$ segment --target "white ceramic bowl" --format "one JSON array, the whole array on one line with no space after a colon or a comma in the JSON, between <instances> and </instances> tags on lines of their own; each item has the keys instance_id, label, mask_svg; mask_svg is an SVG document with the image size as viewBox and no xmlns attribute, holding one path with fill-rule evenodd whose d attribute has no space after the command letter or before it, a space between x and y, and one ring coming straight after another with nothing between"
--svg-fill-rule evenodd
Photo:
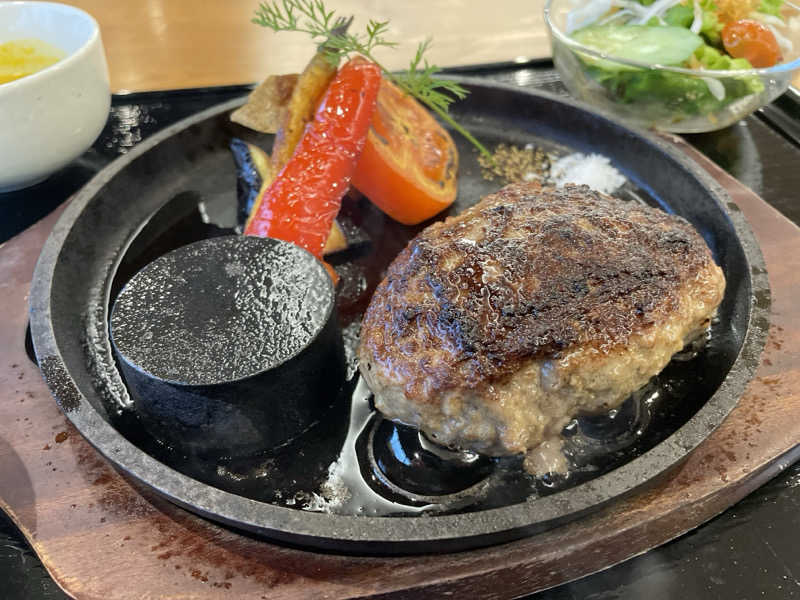
<instances>
[{"instance_id":1,"label":"white ceramic bowl","mask_svg":"<svg viewBox=\"0 0 800 600\"><path fill-rule=\"evenodd\" d=\"M62 49L67 56L53 65L31 75L0 85L0 193L37 183L74 160L87 150L98 136L107 121L110 105L110 94L108 70L97 22L85 12L73 7L56 3L32 1L2 1L0 5L0 43L17 39L36 38Z\"/></svg>"}]
</instances>

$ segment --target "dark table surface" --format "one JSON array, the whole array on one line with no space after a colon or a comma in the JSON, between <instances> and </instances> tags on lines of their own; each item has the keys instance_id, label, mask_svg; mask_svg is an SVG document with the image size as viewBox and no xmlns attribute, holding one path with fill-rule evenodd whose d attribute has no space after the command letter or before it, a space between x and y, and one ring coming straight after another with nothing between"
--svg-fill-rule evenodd
<instances>
[{"instance_id":1,"label":"dark table surface","mask_svg":"<svg viewBox=\"0 0 800 600\"><path fill-rule=\"evenodd\" d=\"M531 600L628 600L672 598L703 598L727 600L800 598L800 462L713 520L672 542L598 574L531 596ZM159 129L203 109L246 93L245 87L115 96L108 124L93 147L79 159L43 183L20 192L0 194L0 244L52 211L104 166ZM752 189L796 224L800 224L800 97L792 91L770 106L730 128L717 132L687 136L687 140ZM33 600L65 598L10 520L0 510L0 598ZM562 85L549 63L541 63L466 70L466 74L564 94Z\"/></svg>"}]
</instances>

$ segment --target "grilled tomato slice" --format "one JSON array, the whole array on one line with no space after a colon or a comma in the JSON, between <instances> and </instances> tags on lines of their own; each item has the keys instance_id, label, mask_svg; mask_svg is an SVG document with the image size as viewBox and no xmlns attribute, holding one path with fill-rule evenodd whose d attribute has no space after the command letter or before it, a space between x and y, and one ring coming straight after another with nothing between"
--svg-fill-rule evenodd
<instances>
[{"instance_id":1,"label":"grilled tomato slice","mask_svg":"<svg viewBox=\"0 0 800 600\"><path fill-rule=\"evenodd\" d=\"M395 85L384 78L381 82L375 111L363 150L352 179L352 184L386 214L401 223L409 225L420 223L447 208L455 200L457 188L458 153L452 138L425 108Z\"/></svg>"}]
</instances>

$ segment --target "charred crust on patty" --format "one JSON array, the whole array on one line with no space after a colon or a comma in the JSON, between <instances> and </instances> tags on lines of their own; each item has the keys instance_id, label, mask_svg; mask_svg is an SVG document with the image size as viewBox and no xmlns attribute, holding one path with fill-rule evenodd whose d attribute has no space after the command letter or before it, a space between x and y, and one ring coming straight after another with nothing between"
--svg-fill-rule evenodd
<instances>
[{"instance_id":1,"label":"charred crust on patty","mask_svg":"<svg viewBox=\"0 0 800 600\"><path fill-rule=\"evenodd\" d=\"M575 347L592 347L602 354L627 343L631 336L659 324L678 304L685 284L713 265L713 258L704 240L686 220L658 209L614 199L585 187L569 186L559 189L531 183L510 185L454 217L427 227L396 259L376 291L363 323L360 354L362 362L380 364L387 377L403 383L406 395L418 402L434 401L441 392L463 386L487 389L511 375L525 362L536 359L557 359ZM420 348L435 348L435 352L419 353Z\"/></svg>"}]
</instances>

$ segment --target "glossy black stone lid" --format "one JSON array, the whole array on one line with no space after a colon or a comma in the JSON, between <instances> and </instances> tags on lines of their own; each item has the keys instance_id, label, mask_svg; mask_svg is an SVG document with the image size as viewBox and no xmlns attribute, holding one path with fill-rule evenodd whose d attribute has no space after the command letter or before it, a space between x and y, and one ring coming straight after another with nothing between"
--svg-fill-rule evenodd
<instances>
[{"instance_id":1,"label":"glossy black stone lid","mask_svg":"<svg viewBox=\"0 0 800 600\"><path fill-rule=\"evenodd\" d=\"M163 255L138 272L125 286L116 299L111 316L111 338L118 352L129 362L156 378L191 385L207 385L246 378L276 367L295 356L313 341L330 317L335 303L331 281L321 263L306 251L288 242L244 236L225 236L199 241Z\"/></svg>"},{"instance_id":2,"label":"glossy black stone lid","mask_svg":"<svg viewBox=\"0 0 800 600\"><path fill-rule=\"evenodd\" d=\"M199 240L163 254L134 274L114 300L110 324L111 339L138 423L130 428L147 430L156 443L148 449L153 453L164 447L197 461L216 461L257 457L289 443L324 418L339 397L339 388L331 383L343 379L344 355L335 313L335 297L331 279L319 260L294 244L280 240L230 235ZM180 197L165 208L179 211L186 206ZM153 221L165 217L165 211L160 211ZM146 229L136 240L147 240Z\"/></svg>"}]
</instances>

